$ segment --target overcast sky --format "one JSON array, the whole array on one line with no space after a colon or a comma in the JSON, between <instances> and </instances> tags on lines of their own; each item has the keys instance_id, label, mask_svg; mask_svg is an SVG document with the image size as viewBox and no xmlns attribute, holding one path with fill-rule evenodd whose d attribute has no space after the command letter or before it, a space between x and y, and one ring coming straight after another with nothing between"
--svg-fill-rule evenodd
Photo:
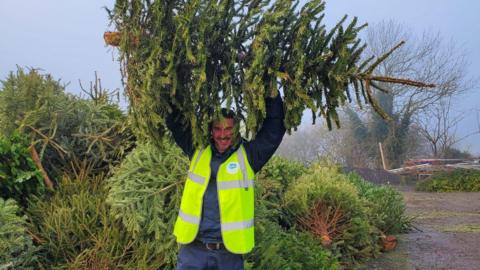
<instances>
[{"instance_id":1,"label":"overcast sky","mask_svg":"<svg viewBox=\"0 0 480 270\"><path fill-rule=\"evenodd\" d=\"M105 46L103 40L103 32L109 29L107 14L103 7L113 7L114 0L92 0L88 1L72 0L68 1L54 0L0 0L0 80L4 80L10 71L15 71L17 66L39 68L70 85L66 88L72 92L79 93L79 80L86 84L94 79L94 72L97 71L104 88L112 89L121 88L119 69L115 51ZM453 39L455 43L464 49L468 55L471 63L469 70L471 76L480 77L480 10L480 1L466 0L332 0L326 2L326 24L331 27L345 14L358 17L360 23L366 22L374 24L383 20L393 19L412 28L418 33L425 31L440 32L445 40ZM471 132L475 129L476 119L475 110L480 109L480 91L478 87L469 94L456 103L456 111L468 111L469 117L460 123L459 135ZM474 135L459 146L480 155L480 135Z\"/></svg>"}]
</instances>

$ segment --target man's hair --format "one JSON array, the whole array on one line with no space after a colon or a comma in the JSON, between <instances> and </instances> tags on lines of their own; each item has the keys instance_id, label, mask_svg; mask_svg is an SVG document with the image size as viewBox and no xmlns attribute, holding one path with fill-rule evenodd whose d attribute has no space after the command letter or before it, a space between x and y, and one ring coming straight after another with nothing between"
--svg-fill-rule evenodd
<instances>
[{"instance_id":1,"label":"man's hair","mask_svg":"<svg viewBox=\"0 0 480 270\"><path fill-rule=\"evenodd\" d=\"M235 112L233 110L225 108L222 108L220 112L223 118L234 119L236 123L237 121L237 116Z\"/></svg>"},{"instance_id":2,"label":"man's hair","mask_svg":"<svg viewBox=\"0 0 480 270\"><path fill-rule=\"evenodd\" d=\"M242 118L242 117L238 115L235 111L227 108L221 108L221 110L217 113L215 113L214 118L213 116L212 122L221 120L222 118L233 119L236 125L237 124L238 124Z\"/></svg>"},{"instance_id":3,"label":"man's hair","mask_svg":"<svg viewBox=\"0 0 480 270\"><path fill-rule=\"evenodd\" d=\"M221 108L220 112L216 114L215 115L212 120L213 121L209 123L209 130L212 130L213 122L218 121L219 121L223 118L229 119L233 119L234 121L234 125L236 126L240 124L240 120L243 119L242 115L240 115L233 110L225 108Z\"/></svg>"}]
</instances>

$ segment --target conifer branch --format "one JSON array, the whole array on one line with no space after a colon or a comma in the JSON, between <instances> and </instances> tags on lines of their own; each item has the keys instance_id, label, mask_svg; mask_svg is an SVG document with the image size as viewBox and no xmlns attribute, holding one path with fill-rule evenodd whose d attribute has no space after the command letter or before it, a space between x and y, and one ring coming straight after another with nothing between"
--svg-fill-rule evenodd
<instances>
[{"instance_id":1,"label":"conifer branch","mask_svg":"<svg viewBox=\"0 0 480 270\"><path fill-rule=\"evenodd\" d=\"M325 3L321 0L313 0L298 8L299 1L281 0L210 1L206 0L184 1L175 0L147 3L143 0L117 0L117 5L109 13L116 28L114 38L106 34L105 41L119 47L126 91L130 101L131 115L138 138L144 138L155 143L160 141L168 133L165 120L174 105L186 120L184 126L192 131L195 146L208 144L208 124L222 106L233 107L242 115L247 137L253 137L262 125L266 114L265 99L283 90L286 116L284 123L288 131L295 130L300 123L305 109L324 117L329 127L334 123L339 127L338 108L352 99L348 87L353 85L357 102L361 105L360 94L382 117L386 116L373 96L371 87L382 90L375 82L385 82L411 85L417 87L434 87L430 84L410 80L372 75L374 69L402 45L403 41L373 62L373 57L361 62L362 54L365 48L357 34L367 25L358 26L356 18L347 23L347 16L343 17L333 28L327 31L323 22Z\"/></svg>"}]
</instances>

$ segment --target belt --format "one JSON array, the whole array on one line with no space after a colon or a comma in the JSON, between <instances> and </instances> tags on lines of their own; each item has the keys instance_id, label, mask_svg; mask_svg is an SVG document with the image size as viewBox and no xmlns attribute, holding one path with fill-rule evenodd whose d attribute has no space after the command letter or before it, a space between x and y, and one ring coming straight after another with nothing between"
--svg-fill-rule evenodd
<instances>
[{"instance_id":1,"label":"belt","mask_svg":"<svg viewBox=\"0 0 480 270\"><path fill-rule=\"evenodd\" d=\"M193 243L198 246L200 246L207 249L208 250L216 250L225 249L225 245L222 243L204 243L198 240L195 240Z\"/></svg>"}]
</instances>

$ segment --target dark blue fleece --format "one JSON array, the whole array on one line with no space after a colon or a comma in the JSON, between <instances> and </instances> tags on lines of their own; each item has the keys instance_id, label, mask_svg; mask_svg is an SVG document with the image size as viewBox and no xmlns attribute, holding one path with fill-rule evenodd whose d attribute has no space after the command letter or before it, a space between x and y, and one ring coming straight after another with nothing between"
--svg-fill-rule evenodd
<instances>
[{"instance_id":1,"label":"dark blue fleece","mask_svg":"<svg viewBox=\"0 0 480 270\"><path fill-rule=\"evenodd\" d=\"M267 114L262 126L253 141L246 141L242 139L241 143L244 147L246 152L248 161L255 173L259 171L271 157L279 146L286 131L283 122L284 116L283 103L279 94L276 98L266 98L266 104ZM216 177L219 166L233 153L238 149L239 145L232 147L223 153L218 153L212 143L212 147L213 153L210 165L211 169L211 176L203 200L203 206L200 227L197 239L205 243L222 242L217 188L216 187ZM191 159L195 151L192 141L193 141L190 128L182 129L180 115L174 111L167 119L167 125L171 132L176 142L187 156Z\"/></svg>"}]
</instances>

